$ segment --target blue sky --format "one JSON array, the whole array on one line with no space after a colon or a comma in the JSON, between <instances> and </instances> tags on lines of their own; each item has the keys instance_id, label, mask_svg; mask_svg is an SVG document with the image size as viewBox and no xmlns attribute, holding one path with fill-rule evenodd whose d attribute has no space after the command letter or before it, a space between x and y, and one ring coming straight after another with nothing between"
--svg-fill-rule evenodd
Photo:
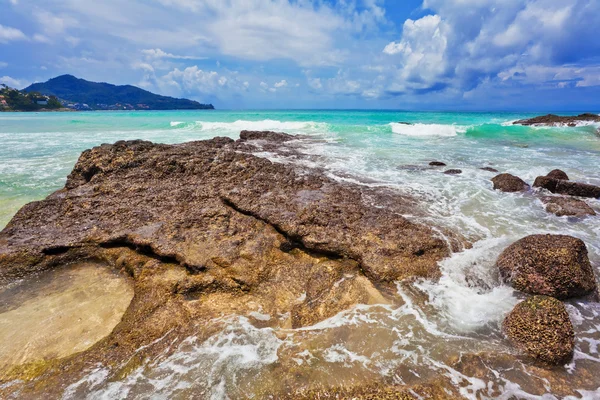
<instances>
[{"instance_id":1,"label":"blue sky","mask_svg":"<svg viewBox=\"0 0 600 400\"><path fill-rule=\"evenodd\" d=\"M66 73L90 80L136 85L157 93L211 102L219 108L368 108L472 110L583 110L600 112L600 43L597 32L600 21L600 0L194 0L0 0L0 82L19 88Z\"/></svg>"}]
</instances>

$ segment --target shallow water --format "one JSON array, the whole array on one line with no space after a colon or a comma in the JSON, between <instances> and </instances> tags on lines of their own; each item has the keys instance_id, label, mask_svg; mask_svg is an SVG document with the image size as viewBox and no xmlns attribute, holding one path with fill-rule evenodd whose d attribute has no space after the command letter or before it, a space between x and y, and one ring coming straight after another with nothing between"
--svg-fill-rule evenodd
<instances>
[{"instance_id":1,"label":"shallow water","mask_svg":"<svg viewBox=\"0 0 600 400\"><path fill-rule=\"evenodd\" d=\"M0 290L0 369L7 367L38 362L64 357L87 349L104 337L108 336L121 319L133 296L133 288L126 279L112 272L104 266L93 263L82 263L39 274Z\"/></svg>"},{"instance_id":2,"label":"shallow water","mask_svg":"<svg viewBox=\"0 0 600 400\"><path fill-rule=\"evenodd\" d=\"M296 331L255 327L247 316L235 316L214 323L222 325L222 332L202 343L193 336L173 345L175 350L138 369L122 382L106 382L106 372L101 365L80 382L74 383L65 394L65 398L108 398L121 397L144 398L152 393L155 398L230 398L249 397L260 398L263 394L321 385L332 385L381 380L408 385L441 376L468 398L600 398L600 305L574 301L567 306L576 329L577 351L573 363L547 372L517 358L501 358L513 351L500 332L501 319L522 297L500 282L493 263L507 245L527 235L538 233L572 234L586 242L596 274L600 277L600 217L573 219L548 215L534 193L508 194L493 191L490 180L495 174L479 169L488 166L519 176L529 182L555 168L563 169L574 180L600 185L600 140L593 125L574 128L538 128L511 126L510 122L530 115L500 114L414 113L359 111L220 111L216 112L162 112L34 114L0 114L0 225L5 224L21 205L40 198L61 187L82 149L122 139L144 139L157 142L174 143L220 136L238 137L240 129L272 130L307 134L327 140L306 145L302 151L317 156L300 162L325 168L332 178L389 187L420 198L427 217L411 217L456 230L475 243L472 249L454 255L441 263L442 277L439 282L420 281L411 287L399 285L398 290L405 303L400 306L361 306L311 327ZM444 168L427 168L427 164L436 159L464 172L457 176L443 175ZM481 351L487 368L467 368L466 356ZM600 200L588 200L588 204L600 214ZM299 162L268 155L278 162ZM420 125L404 125L397 122L414 122ZM281 316L261 316L274 319Z\"/></svg>"}]
</instances>

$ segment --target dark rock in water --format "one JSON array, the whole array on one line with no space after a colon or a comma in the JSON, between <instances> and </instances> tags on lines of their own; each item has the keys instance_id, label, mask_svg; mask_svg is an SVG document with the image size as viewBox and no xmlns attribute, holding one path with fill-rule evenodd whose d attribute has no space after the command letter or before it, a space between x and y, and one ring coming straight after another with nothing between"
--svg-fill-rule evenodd
<instances>
[{"instance_id":1,"label":"dark rock in water","mask_svg":"<svg viewBox=\"0 0 600 400\"><path fill-rule=\"evenodd\" d=\"M503 192L520 192L529 190L530 186L524 181L520 178L516 176L506 173L497 176L492 179L493 185L494 190L499 190Z\"/></svg>"},{"instance_id":2,"label":"dark rock in water","mask_svg":"<svg viewBox=\"0 0 600 400\"><path fill-rule=\"evenodd\" d=\"M455 175L462 174L462 170L458 169L452 169L445 171L444 174L451 175Z\"/></svg>"},{"instance_id":3,"label":"dark rock in water","mask_svg":"<svg viewBox=\"0 0 600 400\"><path fill-rule=\"evenodd\" d=\"M545 295L561 299L566 299L584 296L593 292L596 288L596 283L585 243L579 239L570 236L560 235L534 235L523 238L511 245L499 256L497 263L501 276L516 289L531 294Z\"/></svg>"},{"instance_id":4,"label":"dark rock in water","mask_svg":"<svg viewBox=\"0 0 600 400\"><path fill-rule=\"evenodd\" d=\"M576 116L560 116L552 114L537 117L529 119L520 120L513 123L514 125L535 126L556 126L554 125L572 126L570 127L576 126L577 122L600 122L600 116L595 114L586 113Z\"/></svg>"},{"instance_id":5,"label":"dark rock in water","mask_svg":"<svg viewBox=\"0 0 600 400\"><path fill-rule=\"evenodd\" d=\"M416 200L385 188L374 188L335 181L322 172L295 164L275 163L252 154L251 139L287 148L297 142L285 134L245 132L239 142L225 137L173 145L155 144L144 141L122 141L83 152L63 188L43 200L25 205L0 234L0 285L31 278L37 272L57 268L75 261L96 260L117 271L125 271L133 282L135 295L120 323L107 338L85 351L34 370L44 374L43 385L29 385L20 398L60 397L66 382L77 382L89 365L122 366L134 357L143 359L162 352L176 339L194 335L201 342L222 329L214 319L227 315L248 315L257 311L271 316L286 315L290 317L265 319L267 325L294 328L315 323L359 303L371 304L389 301L380 290L387 289L392 297L395 281L413 277L439 277L439 261L452 254L448 244L430 227L412 222L401 215L420 213ZM444 234L458 250L462 241L459 236L445 230Z\"/></svg>"},{"instance_id":6,"label":"dark rock in water","mask_svg":"<svg viewBox=\"0 0 600 400\"><path fill-rule=\"evenodd\" d=\"M288 142L286 141L294 140L296 137L292 135L280 132L264 131L251 131L243 130L240 134L240 140L244 141L253 140L264 140L279 143Z\"/></svg>"},{"instance_id":7,"label":"dark rock in water","mask_svg":"<svg viewBox=\"0 0 600 400\"><path fill-rule=\"evenodd\" d=\"M576 217L595 216L596 214L594 210L586 203L584 201L572 198L558 197L552 197L548 196L540 199L546 206L547 211L558 216L572 216Z\"/></svg>"},{"instance_id":8,"label":"dark rock in water","mask_svg":"<svg viewBox=\"0 0 600 400\"><path fill-rule=\"evenodd\" d=\"M429 166L439 166L441 167L444 166L448 165L442 162L437 161L433 161L429 163Z\"/></svg>"},{"instance_id":9,"label":"dark rock in water","mask_svg":"<svg viewBox=\"0 0 600 400\"><path fill-rule=\"evenodd\" d=\"M533 296L517 305L505 319L503 323L504 332L515 346L537 360L550 365L559 365L567 363L572 359L574 348L574 329L570 320L564 304L558 300L548 296Z\"/></svg>"},{"instance_id":10,"label":"dark rock in water","mask_svg":"<svg viewBox=\"0 0 600 400\"><path fill-rule=\"evenodd\" d=\"M545 175L548 177L553 179L564 180L569 180L569 178L567 174L563 171L558 169L556 169Z\"/></svg>"},{"instance_id":11,"label":"dark rock in water","mask_svg":"<svg viewBox=\"0 0 600 400\"><path fill-rule=\"evenodd\" d=\"M491 167L484 167L479 169L490 172L496 173L500 172L496 169Z\"/></svg>"},{"instance_id":12,"label":"dark rock in water","mask_svg":"<svg viewBox=\"0 0 600 400\"><path fill-rule=\"evenodd\" d=\"M593 198L600 198L600 187L588 184L581 183L552 178L546 176L535 178L534 187L543 188L553 193L574 196Z\"/></svg>"}]
</instances>

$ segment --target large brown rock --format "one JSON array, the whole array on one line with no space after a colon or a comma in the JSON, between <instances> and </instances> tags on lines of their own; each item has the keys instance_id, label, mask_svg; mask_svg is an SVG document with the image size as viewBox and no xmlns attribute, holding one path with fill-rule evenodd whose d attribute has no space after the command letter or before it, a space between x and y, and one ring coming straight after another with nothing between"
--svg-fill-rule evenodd
<instances>
[{"instance_id":1,"label":"large brown rock","mask_svg":"<svg viewBox=\"0 0 600 400\"><path fill-rule=\"evenodd\" d=\"M558 216L571 216L575 217L596 216L595 212L588 204L581 200L573 198L557 197L553 197L547 196L540 199L547 206L545 210Z\"/></svg>"},{"instance_id":2,"label":"large brown rock","mask_svg":"<svg viewBox=\"0 0 600 400\"><path fill-rule=\"evenodd\" d=\"M524 181L520 178L516 176L506 173L495 176L492 180L494 189L495 190L499 190L505 192L518 192L525 191L529 190L530 186Z\"/></svg>"},{"instance_id":3,"label":"large brown rock","mask_svg":"<svg viewBox=\"0 0 600 400\"><path fill-rule=\"evenodd\" d=\"M268 315L259 321L269 327L294 328L313 324L357 304L402 301L394 296L394 282L408 277L439 277L438 262L450 254L450 246L429 227L411 222L401 215L420 213L415 200L394 191L338 182L321 172L292 164L275 163L251 153L265 149L295 157L302 156L293 143L308 139L275 133L245 132L239 141L223 138L173 145L155 144L143 141L123 141L84 151L63 188L41 201L25 205L0 234L0 284L6 284L77 261L93 260L130 276L136 293L122 320L110 335L88 350L64 360L51 360L34 368L12 371L8 376L0 369L0 397L10 397L17 386L5 387L2 383L18 379L25 382L44 373L43 383L18 388L21 397L59 397L66 383L79 381L88 365L116 366L110 372L119 376L134 367L126 363L160 354L175 340L193 335L201 341L222 329L223 315ZM461 239L446 231L454 247L460 245Z\"/></svg>"},{"instance_id":4,"label":"large brown rock","mask_svg":"<svg viewBox=\"0 0 600 400\"><path fill-rule=\"evenodd\" d=\"M569 181L561 179L557 179L546 176L539 176L535 181L533 186L536 187L543 188L553 193L574 196L592 198L600 198L600 187L588 184Z\"/></svg>"},{"instance_id":5,"label":"large brown rock","mask_svg":"<svg viewBox=\"0 0 600 400\"><path fill-rule=\"evenodd\" d=\"M553 170L549 173L546 176L550 178L562 180L569 180L569 178L567 174L563 171L558 169L554 169L556 170Z\"/></svg>"},{"instance_id":6,"label":"large brown rock","mask_svg":"<svg viewBox=\"0 0 600 400\"><path fill-rule=\"evenodd\" d=\"M574 348L574 330L564 304L558 300L548 296L534 296L516 305L503 322L503 329L510 340L520 349L535 359L547 364L556 365L567 363L572 359Z\"/></svg>"},{"instance_id":7,"label":"large brown rock","mask_svg":"<svg viewBox=\"0 0 600 400\"><path fill-rule=\"evenodd\" d=\"M587 295L596 289L596 283L593 271L588 256L587 248L582 240L573 237L562 235L533 235L524 238L514 243L502 252L497 261L501 276L516 289L527 293L551 296L560 299L565 299Z\"/></svg>"}]
</instances>

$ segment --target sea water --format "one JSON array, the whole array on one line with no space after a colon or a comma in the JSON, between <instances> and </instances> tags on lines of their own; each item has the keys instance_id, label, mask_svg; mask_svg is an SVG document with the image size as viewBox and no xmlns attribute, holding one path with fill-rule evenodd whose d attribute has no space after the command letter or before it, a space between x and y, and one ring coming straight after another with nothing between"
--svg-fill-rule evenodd
<instances>
[{"instance_id":1,"label":"sea water","mask_svg":"<svg viewBox=\"0 0 600 400\"><path fill-rule=\"evenodd\" d=\"M536 177L556 168L564 170L572 180L600 185L600 138L597 125L572 127L515 127L511 122L534 114L401 112L381 111L203 111L0 114L0 227L5 225L20 207L60 189L82 150L123 139L141 139L164 143L178 143L221 136L238 138L240 130L272 130L324 139L304 145L302 152L315 156L300 161L264 154L277 162L297 162L324 169L331 178L358 184L391 188L418 198L423 211L407 218L458 231L474 244L472 249L457 253L439 263L443 275L438 282L420 281L409 287L399 282L398 293L404 300L403 306L360 306L311 327L291 332L253 327L246 316L231 316L221 333L202 343L191 337L180 343L177 351L131 374L123 382L105 382L106 372L101 366L65 391L65 397L109 398L113 396L145 397L152 392L157 398L185 397L234 398L251 394L258 375L265 384L283 380L278 371L290 362L313 369L312 381L330 385L385 378L399 384L414 384L440 376L453 382L465 397L472 398L600 398L600 378L584 379L585 375L600 376L600 305L572 300L567 306L576 330L576 351L573 363L546 374L519 362L508 365L489 361L489 375L473 374L456 369L456 362L465 354L474 352L509 353L513 351L499 331L502 319L522 297L500 282L494 263L503 248L526 235L542 233L566 234L581 238L587 245L596 275L600 276L600 217L577 219L552 216L532 193L508 194L492 190L491 178L496 174L480 169L488 166L520 177L531 184ZM436 160L464 173L455 176L443 175L444 168L427 168L429 162ZM600 200L587 200L588 204L600 214ZM555 382L573 382L567 390Z\"/></svg>"}]
</instances>

